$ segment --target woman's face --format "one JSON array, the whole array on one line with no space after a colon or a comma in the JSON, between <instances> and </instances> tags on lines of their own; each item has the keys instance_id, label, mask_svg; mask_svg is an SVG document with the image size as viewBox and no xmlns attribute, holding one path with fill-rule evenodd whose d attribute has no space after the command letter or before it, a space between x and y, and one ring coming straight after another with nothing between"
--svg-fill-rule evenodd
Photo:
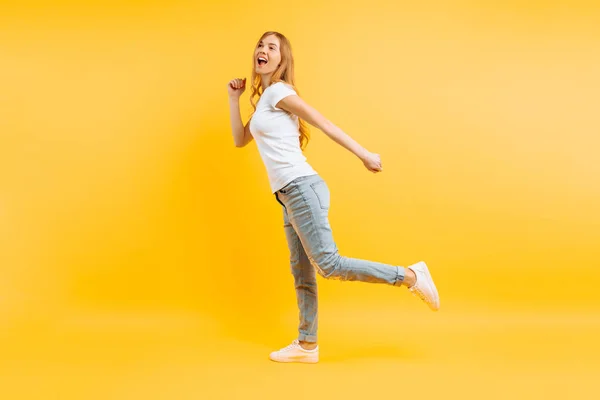
<instances>
[{"instance_id":1,"label":"woman's face","mask_svg":"<svg viewBox=\"0 0 600 400\"><path fill-rule=\"evenodd\" d=\"M255 69L257 73L263 75L273 73L281 62L280 41L275 35L269 35L260 41L255 50Z\"/></svg>"}]
</instances>

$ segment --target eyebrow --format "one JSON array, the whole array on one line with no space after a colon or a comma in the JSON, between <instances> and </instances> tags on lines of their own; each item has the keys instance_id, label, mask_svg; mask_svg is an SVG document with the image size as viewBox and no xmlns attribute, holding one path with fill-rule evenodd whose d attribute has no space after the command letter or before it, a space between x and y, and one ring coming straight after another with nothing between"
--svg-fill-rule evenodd
<instances>
[{"instance_id":1,"label":"eyebrow","mask_svg":"<svg viewBox=\"0 0 600 400\"><path fill-rule=\"evenodd\" d=\"M274 43L266 43L269 45L274 45L275 47L279 47ZM262 39L260 42L261 43L263 43Z\"/></svg>"}]
</instances>

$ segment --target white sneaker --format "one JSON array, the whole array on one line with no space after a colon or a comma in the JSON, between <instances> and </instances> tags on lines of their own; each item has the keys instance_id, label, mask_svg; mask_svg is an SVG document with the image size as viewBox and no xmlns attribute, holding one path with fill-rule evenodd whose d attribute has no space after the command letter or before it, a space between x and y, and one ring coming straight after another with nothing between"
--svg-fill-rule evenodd
<instances>
[{"instance_id":1,"label":"white sneaker","mask_svg":"<svg viewBox=\"0 0 600 400\"><path fill-rule=\"evenodd\" d=\"M307 350L301 347L297 338L291 344L277 351L271 353L269 358L273 361L280 362L289 362L312 363L317 363L319 360L319 351L318 344L315 349L311 350Z\"/></svg>"},{"instance_id":2,"label":"white sneaker","mask_svg":"<svg viewBox=\"0 0 600 400\"><path fill-rule=\"evenodd\" d=\"M409 289L414 295L420 298L434 311L439 310L440 304L438 292L425 262L421 261L411 266L407 267L414 272L416 276L416 283L411 287Z\"/></svg>"}]
</instances>

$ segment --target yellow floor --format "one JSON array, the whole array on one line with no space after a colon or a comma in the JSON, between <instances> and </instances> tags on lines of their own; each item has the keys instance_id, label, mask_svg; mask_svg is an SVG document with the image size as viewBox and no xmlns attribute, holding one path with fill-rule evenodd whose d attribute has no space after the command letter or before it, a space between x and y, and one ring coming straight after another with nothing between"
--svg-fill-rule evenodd
<instances>
[{"instance_id":1,"label":"yellow floor","mask_svg":"<svg viewBox=\"0 0 600 400\"><path fill-rule=\"evenodd\" d=\"M290 307L261 334L256 320L233 321L228 315L210 316L189 312L71 310L45 319L12 321L12 328L3 330L0 399L348 399L420 398L453 399L588 399L600 398L598 379L600 375L600 317L599 313L549 310L478 309L462 304L442 303L443 309L435 314L410 296L398 296L397 304L391 291L389 300L368 302L343 298L321 305L320 339L321 361L315 365L279 364L267 360L269 351L289 343L295 333L296 311Z\"/></svg>"}]
</instances>

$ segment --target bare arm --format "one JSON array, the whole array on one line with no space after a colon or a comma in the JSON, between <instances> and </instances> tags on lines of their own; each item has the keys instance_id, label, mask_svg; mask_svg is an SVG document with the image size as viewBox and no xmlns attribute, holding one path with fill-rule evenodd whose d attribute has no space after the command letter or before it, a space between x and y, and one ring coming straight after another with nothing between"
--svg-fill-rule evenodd
<instances>
[{"instance_id":1,"label":"bare arm","mask_svg":"<svg viewBox=\"0 0 600 400\"><path fill-rule=\"evenodd\" d=\"M381 162L378 154L371 153L330 121L314 108L308 104L300 97L296 95L291 95L284 98L277 103L276 107L283 109L294 114L321 130L333 140L357 156L371 172L378 172L382 170Z\"/></svg>"},{"instance_id":2,"label":"bare arm","mask_svg":"<svg viewBox=\"0 0 600 400\"><path fill-rule=\"evenodd\" d=\"M239 104L239 99L241 95L245 90L245 78L243 79L234 79L228 83L228 88L230 112L230 119L232 132L234 143L236 147L245 147L253 138L250 132L249 127L250 121L244 126L241 118L241 114Z\"/></svg>"},{"instance_id":3,"label":"bare arm","mask_svg":"<svg viewBox=\"0 0 600 400\"><path fill-rule=\"evenodd\" d=\"M230 111L230 119L232 132L234 143L236 147L244 147L254 139L250 132L249 128L250 120L249 120L244 127L241 117L239 102L239 97L237 98L229 97Z\"/></svg>"}]
</instances>

